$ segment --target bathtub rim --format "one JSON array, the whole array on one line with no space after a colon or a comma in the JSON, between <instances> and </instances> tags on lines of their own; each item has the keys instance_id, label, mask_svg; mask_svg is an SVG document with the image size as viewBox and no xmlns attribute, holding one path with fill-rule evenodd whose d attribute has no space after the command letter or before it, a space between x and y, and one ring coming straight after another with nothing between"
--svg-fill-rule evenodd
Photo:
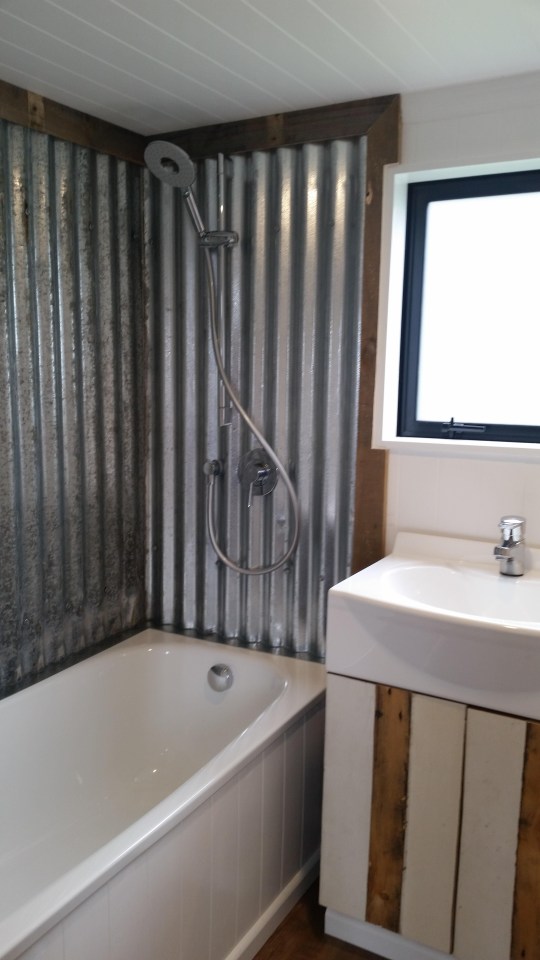
<instances>
[{"instance_id":1,"label":"bathtub rim","mask_svg":"<svg viewBox=\"0 0 540 960\"><path fill-rule=\"evenodd\" d=\"M217 659L224 660L224 650L234 659L249 656L253 653L267 661L272 668L287 678L286 688L256 719L253 724L230 742L183 784L109 841L54 881L0 923L0 960L14 960L124 868L158 841L242 770L250 764L255 756L270 746L298 719L318 710L325 700L326 672L322 664L224 644L210 639L201 639L150 626L84 660L46 678L38 683L49 685L58 681L66 672L85 669L94 661L100 662L127 647L140 646L147 642L164 645L176 641L190 645L210 645L215 648ZM221 769L222 760L235 750L241 740L242 753ZM28 696L32 694L33 685L10 696Z\"/></svg>"}]
</instances>

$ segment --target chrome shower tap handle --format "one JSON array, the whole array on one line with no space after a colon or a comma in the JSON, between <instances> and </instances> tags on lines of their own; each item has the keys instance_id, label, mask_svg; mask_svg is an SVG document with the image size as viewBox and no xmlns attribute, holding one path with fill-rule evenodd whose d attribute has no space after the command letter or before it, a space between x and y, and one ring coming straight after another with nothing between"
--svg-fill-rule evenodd
<instances>
[{"instance_id":1,"label":"chrome shower tap handle","mask_svg":"<svg viewBox=\"0 0 540 960\"><path fill-rule=\"evenodd\" d=\"M265 489L265 482L271 473L272 467L267 464L259 466L256 476L252 480L249 486L248 503L248 508L251 508L252 502L252 495L254 494L266 495L272 491L269 489Z\"/></svg>"},{"instance_id":2,"label":"chrome shower tap handle","mask_svg":"<svg viewBox=\"0 0 540 960\"><path fill-rule=\"evenodd\" d=\"M278 480L278 471L274 464L270 462L263 449L256 448L249 451L240 459L237 472L242 487L248 491L248 509L252 506L252 496L266 496L274 490Z\"/></svg>"}]
</instances>

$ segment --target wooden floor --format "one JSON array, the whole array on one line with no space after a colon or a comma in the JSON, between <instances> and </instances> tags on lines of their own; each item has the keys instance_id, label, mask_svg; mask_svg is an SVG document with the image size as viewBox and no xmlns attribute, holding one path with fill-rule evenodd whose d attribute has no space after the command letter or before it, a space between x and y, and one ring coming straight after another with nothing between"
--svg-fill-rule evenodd
<instances>
[{"instance_id":1,"label":"wooden floor","mask_svg":"<svg viewBox=\"0 0 540 960\"><path fill-rule=\"evenodd\" d=\"M373 954L324 934L324 908L318 905L318 883L315 883L296 905L263 947L253 960L381 960Z\"/></svg>"}]
</instances>

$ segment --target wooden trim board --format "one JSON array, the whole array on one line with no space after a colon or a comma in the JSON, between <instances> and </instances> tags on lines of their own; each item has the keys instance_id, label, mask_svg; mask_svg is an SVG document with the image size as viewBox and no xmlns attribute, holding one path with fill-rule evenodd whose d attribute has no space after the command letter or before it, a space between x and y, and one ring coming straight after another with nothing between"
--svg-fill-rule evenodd
<instances>
[{"instance_id":1,"label":"wooden trim board","mask_svg":"<svg viewBox=\"0 0 540 960\"><path fill-rule=\"evenodd\" d=\"M35 93L0 80L0 118L43 133L128 161L142 165L146 138L136 133L68 107Z\"/></svg>"}]
</instances>

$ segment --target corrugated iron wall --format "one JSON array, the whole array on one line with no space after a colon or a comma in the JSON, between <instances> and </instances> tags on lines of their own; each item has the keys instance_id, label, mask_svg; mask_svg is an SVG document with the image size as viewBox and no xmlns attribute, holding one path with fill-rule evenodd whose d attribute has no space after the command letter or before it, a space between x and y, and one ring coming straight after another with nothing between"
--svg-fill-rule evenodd
<instances>
[{"instance_id":1,"label":"corrugated iron wall","mask_svg":"<svg viewBox=\"0 0 540 960\"><path fill-rule=\"evenodd\" d=\"M144 513L145 350L142 275L141 171L124 163L1 121L0 136L0 695L20 680L32 679L44 668L144 619Z\"/></svg>"},{"instance_id":2,"label":"corrugated iron wall","mask_svg":"<svg viewBox=\"0 0 540 960\"><path fill-rule=\"evenodd\" d=\"M201 254L179 193L147 176L146 216L147 270L151 356L150 406L148 615L153 619L203 633L217 633L222 639L273 647L322 658L325 647L325 610L327 589L350 572L358 388L365 151L363 139L262 152L226 159L221 190L217 160L201 163L195 191L209 229L218 227L218 197L224 197L224 226L240 233L240 244L224 253L225 350L228 368L244 402L294 477L301 507L301 541L290 568L262 577L241 577L217 563L206 533L204 460L219 457L226 464L219 505L221 543L233 559L254 566L283 554L291 519L283 483L268 497L256 497L250 510L236 475L239 457L256 444L233 412L228 426L220 426L218 380L209 344L207 295Z\"/></svg>"},{"instance_id":3,"label":"corrugated iron wall","mask_svg":"<svg viewBox=\"0 0 540 960\"><path fill-rule=\"evenodd\" d=\"M225 225L239 232L240 244L223 254L226 362L243 400L290 470L298 491L302 516L300 548L289 568L264 577L240 578L217 563L206 534L204 460L218 456L226 466L219 497L219 531L222 544L234 559L253 566L273 559L285 550L291 517L282 482L270 497L257 497L249 511L236 475L238 459L255 444L235 413L220 427L218 383L209 341L207 292L200 251L180 196L150 177L131 165L2 121L0 135L0 695L52 665L148 618L227 639L323 657L327 587L348 574L350 565L358 386L365 146L362 141L337 142L228 158L220 187L217 160L201 163L196 189L209 228L218 227L218 199L223 192Z\"/></svg>"}]
</instances>

